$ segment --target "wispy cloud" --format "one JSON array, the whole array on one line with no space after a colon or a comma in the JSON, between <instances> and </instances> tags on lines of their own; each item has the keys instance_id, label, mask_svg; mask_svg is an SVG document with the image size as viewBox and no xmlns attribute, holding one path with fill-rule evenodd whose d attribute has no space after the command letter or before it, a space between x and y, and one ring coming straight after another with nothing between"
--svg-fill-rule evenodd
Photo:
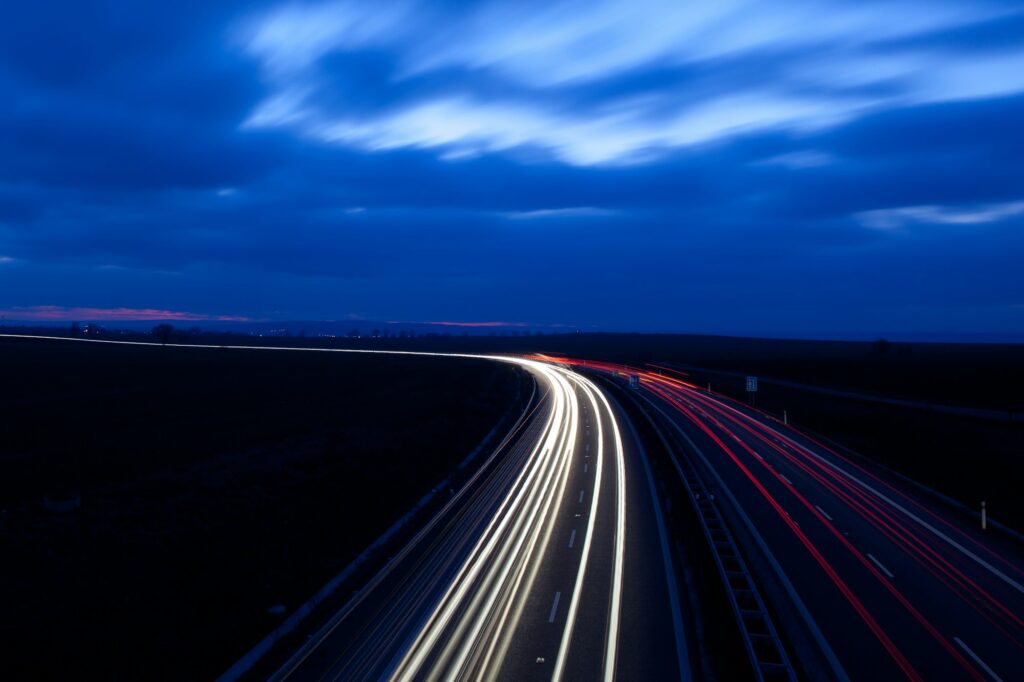
<instances>
[{"instance_id":1,"label":"wispy cloud","mask_svg":"<svg viewBox=\"0 0 1024 682\"><path fill-rule=\"evenodd\" d=\"M991 53L953 55L910 40L926 33L1001 16L1006 10L980 3L938 7L918 0L888 2L884 12L863 3L735 0L696 5L667 0L554 1L492 0L456 9L410 0L382 5L366 0L334 0L316 4L286 4L251 18L238 32L244 50L261 65L270 90L244 125L248 127L286 127L312 139L370 151L407 148L436 149L440 158L451 160L520 149L541 150L560 161L580 166L647 162L676 149L757 131L819 129L883 107L1024 92L1024 48ZM349 60L363 53L388 55L389 70L370 86L383 105L363 111L364 92L350 88L339 91L335 79ZM617 88L618 79L647 72L667 74L665 85L638 94ZM595 97L587 106L570 106L580 95ZM771 78L753 77L763 63Z\"/></svg>"},{"instance_id":2,"label":"wispy cloud","mask_svg":"<svg viewBox=\"0 0 1024 682\"><path fill-rule=\"evenodd\" d=\"M659 107L670 111L653 118L649 110L655 97L623 101L584 116L549 109L540 103L487 102L464 98L435 99L417 103L396 112L366 120L330 119L307 125L303 134L323 141L375 151L408 148L444 149L443 159L471 158L490 152L539 149L565 163L581 166L643 163L662 156L666 150L709 142L737 134L775 129L812 129L844 120L869 104L857 98L818 99L764 90L740 95L729 94L674 111L672 105Z\"/></svg>"},{"instance_id":3,"label":"wispy cloud","mask_svg":"<svg viewBox=\"0 0 1024 682\"><path fill-rule=\"evenodd\" d=\"M492 327L524 327L531 326L527 323L519 322L491 321L472 322L452 321L429 321L422 324L451 327L485 328Z\"/></svg>"},{"instance_id":4,"label":"wispy cloud","mask_svg":"<svg viewBox=\"0 0 1024 682\"><path fill-rule=\"evenodd\" d=\"M899 229L915 224L974 225L997 222L1015 216L1024 214L1024 200L1004 203L979 205L970 207L953 207L932 205L873 210L858 213L855 218L866 227L878 230L890 230Z\"/></svg>"},{"instance_id":5,"label":"wispy cloud","mask_svg":"<svg viewBox=\"0 0 1024 682\"><path fill-rule=\"evenodd\" d=\"M778 166L795 170L821 167L833 163L837 160L827 153L809 150L789 152L758 161L756 165L771 166Z\"/></svg>"},{"instance_id":6,"label":"wispy cloud","mask_svg":"<svg viewBox=\"0 0 1024 682\"><path fill-rule=\"evenodd\" d=\"M593 217L606 217L616 215L617 211L589 206L572 207L534 210L502 213L503 217L513 220L533 220L550 218Z\"/></svg>"},{"instance_id":7,"label":"wispy cloud","mask_svg":"<svg viewBox=\"0 0 1024 682\"><path fill-rule=\"evenodd\" d=\"M52 305L40 305L0 309L0 317L21 321L219 321L238 322L251 321L251 318L232 315L214 315L180 311L146 308L134 308L68 307Z\"/></svg>"}]
</instances>

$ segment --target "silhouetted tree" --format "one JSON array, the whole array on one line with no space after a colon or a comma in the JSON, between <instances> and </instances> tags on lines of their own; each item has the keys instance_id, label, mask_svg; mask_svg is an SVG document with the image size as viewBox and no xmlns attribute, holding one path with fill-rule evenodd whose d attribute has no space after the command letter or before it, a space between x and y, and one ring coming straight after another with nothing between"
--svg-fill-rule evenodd
<instances>
[{"instance_id":1,"label":"silhouetted tree","mask_svg":"<svg viewBox=\"0 0 1024 682\"><path fill-rule=\"evenodd\" d=\"M151 334L161 343L166 345L171 339L174 333L174 327L171 325L164 322L153 327Z\"/></svg>"},{"instance_id":2,"label":"silhouetted tree","mask_svg":"<svg viewBox=\"0 0 1024 682\"><path fill-rule=\"evenodd\" d=\"M72 322L70 326L70 332L71 336L75 337L79 337L81 334L81 328L78 322Z\"/></svg>"},{"instance_id":3,"label":"silhouetted tree","mask_svg":"<svg viewBox=\"0 0 1024 682\"><path fill-rule=\"evenodd\" d=\"M354 329L349 332L348 336L351 338L356 338L360 336L360 332L358 329Z\"/></svg>"},{"instance_id":4,"label":"silhouetted tree","mask_svg":"<svg viewBox=\"0 0 1024 682\"><path fill-rule=\"evenodd\" d=\"M873 346L873 350L876 355L881 356L885 356L889 352L891 345L889 341L885 338L881 338L874 342Z\"/></svg>"}]
</instances>

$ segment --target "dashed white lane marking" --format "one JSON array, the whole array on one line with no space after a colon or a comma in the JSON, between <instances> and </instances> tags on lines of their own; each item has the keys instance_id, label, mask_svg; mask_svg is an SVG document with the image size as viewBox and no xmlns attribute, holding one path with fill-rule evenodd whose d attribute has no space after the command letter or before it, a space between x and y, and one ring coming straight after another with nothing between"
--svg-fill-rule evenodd
<instances>
[{"instance_id":1,"label":"dashed white lane marking","mask_svg":"<svg viewBox=\"0 0 1024 682\"><path fill-rule=\"evenodd\" d=\"M560 600L561 592L559 591L555 593L553 604L550 611L549 618L549 623L553 623L555 620L558 605Z\"/></svg>"},{"instance_id":2,"label":"dashed white lane marking","mask_svg":"<svg viewBox=\"0 0 1024 682\"><path fill-rule=\"evenodd\" d=\"M583 501L585 491L581 489L578 501L580 503L584 502Z\"/></svg>"},{"instance_id":3,"label":"dashed white lane marking","mask_svg":"<svg viewBox=\"0 0 1024 682\"><path fill-rule=\"evenodd\" d=\"M584 473L587 473L588 469L588 465L586 462L584 465Z\"/></svg>"},{"instance_id":4,"label":"dashed white lane marking","mask_svg":"<svg viewBox=\"0 0 1024 682\"><path fill-rule=\"evenodd\" d=\"M793 485L792 481L782 474L779 474L780 478L789 485L791 486Z\"/></svg>"},{"instance_id":5,"label":"dashed white lane marking","mask_svg":"<svg viewBox=\"0 0 1024 682\"><path fill-rule=\"evenodd\" d=\"M821 515L829 521L833 520L831 516L825 512L822 508L817 505L815 505L815 509L817 509Z\"/></svg>"},{"instance_id":6,"label":"dashed white lane marking","mask_svg":"<svg viewBox=\"0 0 1024 682\"><path fill-rule=\"evenodd\" d=\"M867 556L874 564L890 578L894 578L894 574L890 571L873 556L872 554L868 553Z\"/></svg>"},{"instance_id":7,"label":"dashed white lane marking","mask_svg":"<svg viewBox=\"0 0 1024 682\"><path fill-rule=\"evenodd\" d=\"M577 530L573 529L570 536L568 544L568 548L572 548L573 547L576 536L576 531Z\"/></svg>"},{"instance_id":8,"label":"dashed white lane marking","mask_svg":"<svg viewBox=\"0 0 1024 682\"><path fill-rule=\"evenodd\" d=\"M998 675L972 650L958 637L954 637L954 641L968 654L975 660L975 662L987 672L991 678L997 682L1002 682L1002 678Z\"/></svg>"},{"instance_id":9,"label":"dashed white lane marking","mask_svg":"<svg viewBox=\"0 0 1024 682\"><path fill-rule=\"evenodd\" d=\"M764 461L764 458L760 455L756 453L753 453L754 457L761 461Z\"/></svg>"}]
</instances>

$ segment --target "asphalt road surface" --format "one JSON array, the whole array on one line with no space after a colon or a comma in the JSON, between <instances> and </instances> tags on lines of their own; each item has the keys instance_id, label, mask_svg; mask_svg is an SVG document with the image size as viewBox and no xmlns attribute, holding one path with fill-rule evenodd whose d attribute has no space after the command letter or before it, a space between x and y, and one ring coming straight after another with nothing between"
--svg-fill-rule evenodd
<instances>
[{"instance_id":1,"label":"asphalt road surface","mask_svg":"<svg viewBox=\"0 0 1024 682\"><path fill-rule=\"evenodd\" d=\"M639 381L637 396L666 429L675 430L681 456L693 457L723 504L732 508L752 553L758 553L774 575L762 577L777 584L797 616L783 624L817 646L825 673L837 679L1024 680L1024 571L1018 548L996 542L977 526L965 524L918 490L861 463L755 409L687 383L684 378L602 364L595 369L616 374L635 374Z\"/></svg>"}]
</instances>

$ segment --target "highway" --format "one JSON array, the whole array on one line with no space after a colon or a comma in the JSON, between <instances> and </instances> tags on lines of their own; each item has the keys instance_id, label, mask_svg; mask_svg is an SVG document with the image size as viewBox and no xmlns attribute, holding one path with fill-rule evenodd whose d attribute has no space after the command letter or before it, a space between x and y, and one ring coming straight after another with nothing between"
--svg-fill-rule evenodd
<instances>
[{"instance_id":1,"label":"highway","mask_svg":"<svg viewBox=\"0 0 1024 682\"><path fill-rule=\"evenodd\" d=\"M688 679L688 659L678 619L678 596L665 533L638 445L620 426L621 414L595 384L571 370L538 362L501 357L521 365L535 376L539 390L513 429L476 474L366 587L314 634L273 677L278 680L467 679L555 680Z\"/></svg>"},{"instance_id":2,"label":"highway","mask_svg":"<svg viewBox=\"0 0 1024 682\"><path fill-rule=\"evenodd\" d=\"M966 525L918 491L888 477L759 411L656 370L637 370L614 364L586 362L589 370L620 376L634 373L640 382L635 396L675 445L673 457L691 457L739 537L745 538L744 549L780 610L779 619L796 653L816 676L860 680L1024 680L1024 564L1012 548L998 547L976 527Z\"/></svg>"},{"instance_id":3,"label":"highway","mask_svg":"<svg viewBox=\"0 0 1024 682\"><path fill-rule=\"evenodd\" d=\"M954 514L925 492L743 403L693 385L683 376L657 369L543 356L520 357L236 346L254 352L360 352L485 358L517 364L534 377L537 389L513 427L468 480L423 527L301 645L272 677L277 680L613 680L691 679L702 663L686 644L700 635L685 629L681 613L695 594L679 587L673 545L682 542L662 514L689 504L660 491L638 427L646 422L663 447L657 470L682 482L714 552L738 622L755 617L765 629L728 646L750 657L759 679L819 679L1024 681L1024 562L1019 544L1002 542ZM777 646L773 664L765 654L765 643ZM635 391L624 388L624 377L635 377ZM606 389L608 378L620 389Z\"/></svg>"}]
</instances>

